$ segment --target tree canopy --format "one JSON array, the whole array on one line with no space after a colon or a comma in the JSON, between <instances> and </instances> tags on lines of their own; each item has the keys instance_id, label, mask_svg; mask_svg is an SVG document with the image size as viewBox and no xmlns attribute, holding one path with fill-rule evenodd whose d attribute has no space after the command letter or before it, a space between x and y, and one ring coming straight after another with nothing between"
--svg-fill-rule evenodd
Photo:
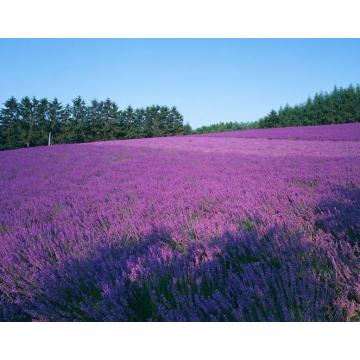
<instances>
[{"instance_id":1,"label":"tree canopy","mask_svg":"<svg viewBox=\"0 0 360 360\"><path fill-rule=\"evenodd\" d=\"M313 98L309 98L305 103L294 106L287 105L281 108L277 111L273 110L267 115L257 121L245 123L233 122L223 122L201 127L195 130L196 133L204 133L246 129L249 128L265 128L312 125L331 124L354 122L360 122L360 85L354 86L351 85L346 88L339 88L335 87L333 91L329 93L317 93Z\"/></svg>"},{"instance_id":2,"label":"tree canopy","mask_svg":"<svg viewBox=\"0 0 360 360\"><path fill-rule=\"evenodd\" d=\"M45 98L40 99L25 97L18 101L13 96L5 102L0 110L0 150L41 145L46 145L51 137L52 144L85 142L103 140L126 139L161 136L165 136L238 130L253 128L266 128L344 123L360 121L360 85L350 86L346 88L334 88L333 92L327 93L319 92L302 104L292 106L286 105L277 111L273 110L267 115L257 121L244 123L236 122L221 122L201 127L193 131L189 124L184 124L184 119L180 112L174 107L154 105L143 108L134 108L130 106L121 111L116 103L108 99L104 101L93 100L88 106L80 96L73 100L71 104L62 105L56 98L50 101Z\"/></svg>"},{"instance_id":3,"label":"tree canopy","mask_svg":"<svg viewBox=\"0 0 360 360\"><path fill-rule=\"evenodd\" d=\"M346 88L339 88L335 87L333 91L329 93L317 93L313 98L309 98L305 103L291 107L287 105L281 108L277 111L273 110L266 116L256 122L257 127L263 128L276 127L301 126L344 123L360 121L360 85L354 86L351 85Z\"/></svg>"},{"instance_id":4,"label":"tree canopy","mask_svg":"<svg viewBox=\"0 0 360 360\"><path fill-rule=\"evenodd\" d=\"M48 144L49 138L53 144L87 142L101 140L126 139L159 136L179 135L192 132L190 126L183 123L183 117L176 107L154 105L135 109L129 106L124 110L119 110L117 104L109 99L102 101L93 100L88 106L80 96L73 100L71 104L62 105L56 98L51 101L45 98L40 99L25 97L19 101L13 97L6 101L0 111L0 150Z\"/></svg>"}]
</instances>

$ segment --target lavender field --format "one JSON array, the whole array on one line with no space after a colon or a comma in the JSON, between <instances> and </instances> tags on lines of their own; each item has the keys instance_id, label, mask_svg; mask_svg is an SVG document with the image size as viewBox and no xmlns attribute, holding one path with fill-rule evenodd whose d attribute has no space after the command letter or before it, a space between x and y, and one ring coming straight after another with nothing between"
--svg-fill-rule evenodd
<instances>
[{"instance_id":1,"label":"lavender field","mask_svg":"<svg viewBox=\"0 0 360 360\"><path fill-rule=\"evenodd\" d=\"M0 320L7 321L360 321L360 123L297 128L254 130L196 136L185 136L40 147L0 152Z\"/></svg>"}]
</instances>

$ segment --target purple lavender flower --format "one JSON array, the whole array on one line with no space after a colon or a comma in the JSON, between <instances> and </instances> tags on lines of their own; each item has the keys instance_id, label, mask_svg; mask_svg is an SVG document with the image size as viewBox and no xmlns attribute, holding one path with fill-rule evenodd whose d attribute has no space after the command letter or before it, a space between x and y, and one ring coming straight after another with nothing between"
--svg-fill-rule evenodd
<instances>
[{"instance_id":1,"label":"purple lavender flower","mask_svg":"<svg viewBox=\"0 0 360 360\"><path fill-rule=\"evenodd\" d=\"M0 153L0 321L328 321L360 320L360 127L358 123L300 128L254 130L195 136L114 141L22 149Z\"/></svg>"}]
</instances>

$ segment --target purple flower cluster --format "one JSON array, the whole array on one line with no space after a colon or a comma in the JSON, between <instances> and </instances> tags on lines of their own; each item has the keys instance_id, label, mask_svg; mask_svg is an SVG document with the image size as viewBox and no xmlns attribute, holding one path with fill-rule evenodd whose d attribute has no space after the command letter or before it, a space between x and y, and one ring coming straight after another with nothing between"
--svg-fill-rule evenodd
<instances>
[{"instance_id":1,"label":"purple flower cluster","mask_svg":"<svg viewBox=\"0 0 360 360\"><path fill-rule=\"evenodd\" d=\"M280 136L263 136L262 130L254 130L252 138L233 137L223 133L216 136L195 136L115 141L14 150L0 153L0 321L300 321L337 321L360 320L360 127L356 124L266 130Z\"/></svg>"}]
</instances>

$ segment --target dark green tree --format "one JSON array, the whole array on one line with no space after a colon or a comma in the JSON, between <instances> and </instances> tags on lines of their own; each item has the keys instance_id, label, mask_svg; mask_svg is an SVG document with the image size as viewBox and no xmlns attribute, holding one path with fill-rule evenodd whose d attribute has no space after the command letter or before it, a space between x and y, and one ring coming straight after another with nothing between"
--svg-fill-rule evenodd
<instances>
[{"instance_id":1,"label":"dark green tree","mask_svg":"<svg viewBox=\"0 0 360 360\"><path fill-rule=\"evenodd\" d=\"M88 110L84 100L79 96L72 101L71 113L72 129L70 137L71 142L82 142L86 141L91 140L88 134Z\"/></svg>"},{"instance_id":2,"label":"dark green tree","mask_svg":"<svg viewBox=\"0 0 360 360\"><path fill-rule=\"evenodd\" d=\"M48 141L50 144L57 143L61 143L61 135L62 127L65 123L65 112L60 102L55 98L52 102L48 104L47 131L48 137Z\"/></svg>"},{"instance_id":3,"label":"dark green tree","mask_svg":"<svg viewBox=\"0 0 360 360\"><path fill-rule=\"evenodd\" d=\"M14 148L19 147L23 145L21 139L22 138L21 133L22 130L20 126L19 117L19 105L14 97L12 97L5 102L3 107L0 112L0 150Z\"/></svg>"},{"instance_id":4,"label":"dark green tree","mask_svg":"<svg viewBox=\"0 0 360 360\"><path fill-rule=\"evenodd\" d=\"M19 122L21 130L19 134L20 136L21 146L29 147L34 144L34 128L36 124L35 112L35 108L38 104L38 102L35 98L31 99L29 97L25 97L20 101L19 112Z\"/></svg>"}]
</instances>

